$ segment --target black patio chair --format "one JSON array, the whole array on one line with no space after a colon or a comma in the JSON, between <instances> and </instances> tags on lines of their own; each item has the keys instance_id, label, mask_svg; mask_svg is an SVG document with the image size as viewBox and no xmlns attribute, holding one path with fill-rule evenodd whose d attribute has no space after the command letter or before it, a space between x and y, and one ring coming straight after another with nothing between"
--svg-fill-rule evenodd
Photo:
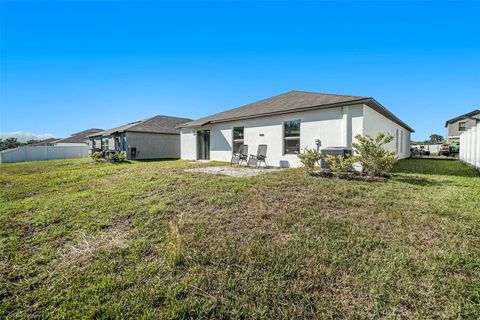
<instances>
[{"instance_id":1,"label":"black patio chair","mask_svg":"<svg viewBox=\"0 0 480 320\"><path fill-rule=\"evenodd\" d=\"M248 145L241 145L240 149L238 153L234 153L232 154L231 163L229 164L239 166L243 160L246 164L247 163L248 155Z\"/></svg>"},{"instance_id":2,"label":"black patio chair","mask_svg":"<svg viewBox=\"0 0 480 320\"><path fill-rule=\"evenodd\" d=\"M259 145L257 151L257 155L253 155L251 154L248 160L247 165L253 165L257 167L263 162L265 166L266 167L267 167L266 163L267 145Z\"/></svg>"}]
</instances>

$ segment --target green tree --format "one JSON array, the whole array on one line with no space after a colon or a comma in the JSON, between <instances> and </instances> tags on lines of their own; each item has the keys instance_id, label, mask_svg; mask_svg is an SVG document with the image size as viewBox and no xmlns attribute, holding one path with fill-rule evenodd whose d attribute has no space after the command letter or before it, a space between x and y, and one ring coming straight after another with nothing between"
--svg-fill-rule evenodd
<instances>
[{"instance_id":1,"label":"green tree","mask_svg":"<svg viewBox=\"0 0 480 320\"><path fill-rule=\"evenodd\" d=\"M6 148L7 149L11 149L16 148L23 145L24 144L20 142L16 139L18 138L8 138L4 140L3 143Z\"/></svg>"},{"instance_id":2,"label":"green tree","mask_svg":"<svg viewBox=\"0 0 480 320\"><path fill-rule=\"evenodd\" d=\"M429 136L431 137L430 138L429 143L440 143L444 141L444 139L442 135L437 134L433 134Z\"/></svg>"}]
</instances>

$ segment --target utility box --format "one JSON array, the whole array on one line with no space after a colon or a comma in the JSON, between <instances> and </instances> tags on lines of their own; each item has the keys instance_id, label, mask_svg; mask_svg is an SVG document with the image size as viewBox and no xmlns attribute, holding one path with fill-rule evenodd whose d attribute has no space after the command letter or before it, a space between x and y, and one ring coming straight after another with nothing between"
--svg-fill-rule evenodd
<instances>
[{"instance_id":1,"label":"utility box","mask_svg":"<svg viewBox=\"0 0 480 320\"><path fill-rule=\"evenodd\" d=\"M352 155L352 150L344 147L328 147L330 148L325 148L321 150L321 152L323 156L330 155L335 156L338 162L338 157L340 154L344 158L345 158ZM326 161L322 160L321 163L321 168L324 169L328 170L331 168L330 167Z\"/></svg>"}]
</instances>

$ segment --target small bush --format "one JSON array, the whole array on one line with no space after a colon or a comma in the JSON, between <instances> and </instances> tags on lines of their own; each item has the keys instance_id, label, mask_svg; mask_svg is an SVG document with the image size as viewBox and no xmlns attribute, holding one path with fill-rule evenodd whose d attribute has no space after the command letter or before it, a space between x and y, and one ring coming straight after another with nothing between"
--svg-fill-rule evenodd
<instances>
[{"instance_id":1,"label":"small bush","mask_svg":"<svg viewBox=\"0 0 480 320\"><path fill-rule=\"evenodd\" d=\"M103 159L102 154L99 152L95 152L91 154L91 158L95 161L101 161L99 160Z\"/></svg>"},{"instance_id":2,"label":"small bush","mask_svg":"<svg viewBox=\"0 0 480 320\"><path fill-rule=\"evenodd\" d=\"M110 153L107 157L107 161L111 162L112 163L118 163L125 162L126 160L126 152L123 151L119 153Z\"/></svg>"},{"instance_id":3,"label":"small bush","mask_svg":"<svg viewBox=\"0 0 480 320\"><path fill-rule=\"evenodd\" d=\"M344 158L341 154L337 157L336 157L332 155L327 155L323 158L328 164L330 167L331 171L335 172L336 173L352 171L352 167L353 165L357 160L356 158L352 156L348 156Z\"/></svg>"},{"instance_id":4,"label":"small bush","mask_svg":"<svg viewBox=\"0 0 480 320\"><path fill-rule=\"evenodd\" d=\"M307 172L312 172L314 168L316 163L322 159L322 155L319 150L305 148L302 152L297 155Z\"/></svg>"},{"instance_id":5,"label":"small bush","mask_svg":"<svg viewBox=\"0 0 480 320\"><path fill-rule=\"evenodd\" d=\"M121 162L125 162L127 157L126 153L127 152L123 151L119 153L119 161Z\"/></svg>"},{"instance_id":6,"label":"small bush","mask_svg":"<svg viewBox=\"0 0 480 320\"><path fill-rule=\"evenodd\" d=\"M368 135L363 136L359 134L355 136L357 142L351 143L356 154L355 159L362 164L362 173L371 176L384 176L390 171L397 160L397 151L389 151L384 148L384 145L390 143L394 138L394 136L390 134L386 135L383 133L378 133L375 139Z\"/></svg>"}]
</instances>

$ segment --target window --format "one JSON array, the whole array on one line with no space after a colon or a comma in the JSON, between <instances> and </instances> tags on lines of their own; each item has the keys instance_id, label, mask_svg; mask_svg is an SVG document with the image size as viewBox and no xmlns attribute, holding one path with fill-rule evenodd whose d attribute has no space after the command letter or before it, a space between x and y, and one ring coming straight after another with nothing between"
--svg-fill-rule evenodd
<instances>
[{"instance_id":1,"label":"window","mask_svg":"<svg viewBox=\"0 0 480 320\"><path fill-rule=\"evenodd\" d=\"M235 153L239 153L240 151L241 146L244 144L244 127L234 127L233 130L233 152Z\"/></svg>"},{"instance_id":2,"label":"window","mask_svg":"<svg viewBox=\"0 0 480 320\"><path fill-rule=\"evenodd\" d=\"M102 150L109 150L109 139L102 139L101 143L102 147Z\"/></svg>"},{"instance_id":3,"label":"window","mask_svg":"<svg viewBox=\"0 0 480 320\"><path fill-rule=\"evenodd\" d=\"M300 119L295 121L290 121L284 122L284 154L298 154L300 151Z\"/></svg>"},{"instance_id":4,"label":"window","mask_svg":"<svg viewBox=\"0 0 480 320\"><path fill-rule=\"evenodd\" d=\"M464 121L462 121L458 123L458 131L465 131L466 129L466 122Z\"/></svg>"}]
</instances>

